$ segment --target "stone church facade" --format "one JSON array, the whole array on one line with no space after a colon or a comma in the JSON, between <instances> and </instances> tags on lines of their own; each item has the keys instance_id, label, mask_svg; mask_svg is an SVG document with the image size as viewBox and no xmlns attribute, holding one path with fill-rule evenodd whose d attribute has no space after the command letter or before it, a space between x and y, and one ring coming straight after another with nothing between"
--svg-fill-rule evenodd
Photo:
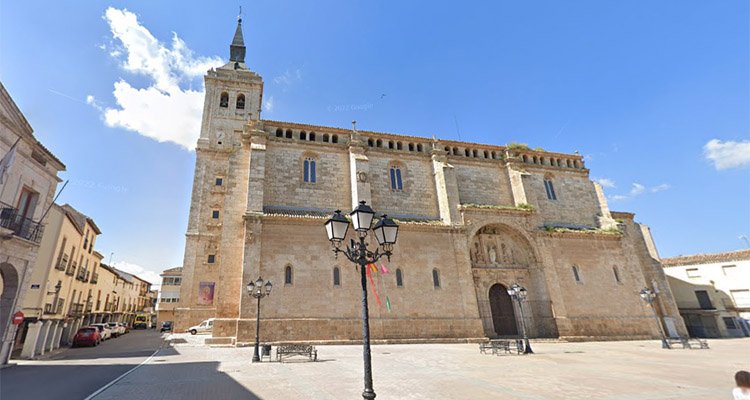
<instances>
[{"instance_id":1,"label":"stone church facade","mask_svg":"<svg viewBox=\"0 0 750 400\"><path fill-rule=\"evenodd\" d=\"M361 340L360 289L357 270L342 257L335 259L322 225L334 209L350 210L363 199L377 211L396 218L401 227L388 272L373 275L381 306L370 296L371 337L390 342L437 340L456 341L520 334L520 312L505 290L515 282L529 289L524 311L530 336L584 340L658 337L659 331L651 310L640 300L639 290L647 286L659 291L657 310L670 334L685 335L685 329L661 267L648 228L633 221L633 214L610 211L600 186L592 182L582 157L515 146L497 146L260 119L263 90L263 78L247 68L241 26L238 22L227 65L210 70L205 77L206 94L201 131L196 150L196 162L176 329L180 330L214 317L213 342L242 343L254 341L256 302L245 292L245 284L261 276L274 282L273 292L261 302L261 336L264 341L348 342Z\"/></svg>"}]
</instances>

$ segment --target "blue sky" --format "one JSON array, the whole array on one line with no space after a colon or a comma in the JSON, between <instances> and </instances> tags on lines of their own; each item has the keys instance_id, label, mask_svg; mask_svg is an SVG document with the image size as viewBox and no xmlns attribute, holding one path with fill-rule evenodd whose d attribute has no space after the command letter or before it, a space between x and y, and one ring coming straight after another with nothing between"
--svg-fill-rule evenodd
<instances>
[{"instance_id":1,"label":"blue sky","mask_svg":"<svg viewBox=\"0 0 750 400\"><path fill-rule=\"evenodd\" d=\"M265 77L264 118L345 127L355 118L362 129L498 144L520 142L550 150L583 153L593 178L602 180L612 209L636 212L636 219L651 226L662 256L731 250L746 246L737 237L750 234L750 6L746 0L704 1L634 1L422 2L299 2L269 0L242 3L248 66ZM199 128L201 95L203 70L228 58L228 46L235 28L236 6L186 2L4 2L0 8L0 78L35 129L37 137L68 165L62 178L71 180L60 199L94 218L102 230L97 249L123 268L153 280L157 271L181 264L195 156L191 149Z\"/></svg>"}]
</instances>

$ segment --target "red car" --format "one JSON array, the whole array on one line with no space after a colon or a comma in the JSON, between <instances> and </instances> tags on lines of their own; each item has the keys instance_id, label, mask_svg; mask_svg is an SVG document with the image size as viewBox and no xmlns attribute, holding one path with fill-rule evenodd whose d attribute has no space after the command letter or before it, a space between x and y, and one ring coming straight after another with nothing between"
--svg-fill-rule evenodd
<instances>
[{"instance_id":1,"label":"red car","mask_svg":"<svg viewBox=\"0 0 750 400\"><path fill-rule=\"evenodd\" d=\"M101 336L97 327L91 326L83 326L78 330L73 339L72 347L87 346L98 346L101 342Z\"/></svg>"}]
</instances>

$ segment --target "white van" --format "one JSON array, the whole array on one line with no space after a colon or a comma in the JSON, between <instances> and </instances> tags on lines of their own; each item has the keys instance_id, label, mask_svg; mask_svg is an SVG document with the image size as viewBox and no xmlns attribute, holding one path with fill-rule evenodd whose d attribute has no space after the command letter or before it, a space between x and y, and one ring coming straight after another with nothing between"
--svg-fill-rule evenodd
<instances>
[{"instance_id":1,"label":"white van","mask_svg":"<svg viewBox=\"0 0 750 400\"><path fill-rule=\"evenodd\" d=\"M212 331L213 326L214 318L209 319L201 322L199 325L193 326L187 329L187 332L192 333L190 334L195 335L198 333L207 333Z\"/></svg>"}]
</instances>

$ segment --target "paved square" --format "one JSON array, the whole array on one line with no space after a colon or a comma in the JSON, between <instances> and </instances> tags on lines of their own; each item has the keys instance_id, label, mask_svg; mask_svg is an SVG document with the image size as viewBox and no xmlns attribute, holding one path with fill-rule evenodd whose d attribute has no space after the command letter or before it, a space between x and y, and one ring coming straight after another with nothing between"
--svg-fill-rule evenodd
<instances>
[{"instance_id":1,"label":"paved square","mask_svg":"<svg viewBox=\"0 0 750 400\"><path fill-rule=\"evenodd\" d=\"M528 356L510 355L480 355L477 344L373 345L374 386L379 399L679 399L730 399L734 372L740 369L750 369L750 339L710 340L711 350L663 350L657 341L570 343L532 343L536 354ZM319 362L269 362L250 364L253 348L210 348L201 344L201 336L172 335L179 343L164 347L154 358L99 395L95 399L236 399L240 398L285 399L361 399L362 381L362 354L360 346L318 346Z\"/></svg>"}]
</instances>

